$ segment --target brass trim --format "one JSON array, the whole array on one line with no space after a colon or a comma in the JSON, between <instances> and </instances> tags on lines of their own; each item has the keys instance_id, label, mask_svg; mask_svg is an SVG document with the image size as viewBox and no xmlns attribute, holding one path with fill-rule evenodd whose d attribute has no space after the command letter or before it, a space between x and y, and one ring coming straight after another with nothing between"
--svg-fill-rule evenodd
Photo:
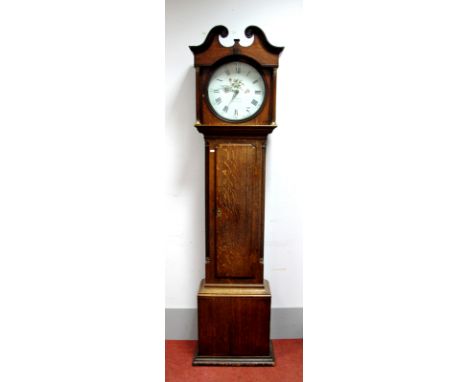
<instances>
[{"instance_id":1,"label":"brass trim","mask_svg":"<svg viewBox=\"0 0 468 382\"><path fill-rule=\"evenodd\" d=\"M206 284L204 278L201 282L198 294L198 296L233 296L237 297L242 296L256 297L256 296L260 297L271 296L271 293L268 281L264 280L264 284Z\"/></svg>"},{"instance_id":2,"label":"brass trim","mask_svg":"<svg viewBox=\"0 0 468 382\"><path fill-rule=\"evenodd\" d=\"M194 127L200 127L221 128L240 128L238 129L245 128L275 128L278 126L276 123L266 124L239 124L237 125L233 123L229 125L227 124L205 124L197 122L194 125Z\"/></svg>"}]
</instances>

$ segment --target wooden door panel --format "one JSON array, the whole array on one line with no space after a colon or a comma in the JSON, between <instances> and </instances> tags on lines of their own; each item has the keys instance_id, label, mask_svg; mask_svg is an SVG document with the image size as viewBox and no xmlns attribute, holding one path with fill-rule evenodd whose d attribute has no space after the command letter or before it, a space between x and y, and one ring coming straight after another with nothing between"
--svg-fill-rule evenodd
<instances>
[{"instance_id":1,"label":"wooden door panel","mask_svg":"<svg viewBox=\"0 0 468 382\"><path fill-rule=\"evenodd\" d=\"M257 165L257 146L253 144L219 144L216 153L215 180L216 184L215 192L216 219L215 224L216 268L216 277L223 278L255 278L256 249L258 246L254 242L257 238L258 227L259 223L257 209L259 205L259 179Z\"/></svg>"}]
</instances>

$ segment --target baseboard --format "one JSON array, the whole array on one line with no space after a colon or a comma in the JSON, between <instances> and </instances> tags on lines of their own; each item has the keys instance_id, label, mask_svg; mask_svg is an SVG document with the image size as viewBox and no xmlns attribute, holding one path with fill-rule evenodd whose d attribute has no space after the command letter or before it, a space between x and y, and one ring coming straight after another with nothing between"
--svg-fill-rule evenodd
<instances>
[{"instance_id":1,"label":"baseboard","mask_svg":"<svg viewBox=\"0 0 468 382\"><path fill-rule=\"evenodd\" d=\"M165 310L165 338L169 340L197 340L197 309L171 309L169 308ZM271 319L271 339L294 338L302 338L303 334L303 308L272 308Z\"/></svg>"}]
</instances>

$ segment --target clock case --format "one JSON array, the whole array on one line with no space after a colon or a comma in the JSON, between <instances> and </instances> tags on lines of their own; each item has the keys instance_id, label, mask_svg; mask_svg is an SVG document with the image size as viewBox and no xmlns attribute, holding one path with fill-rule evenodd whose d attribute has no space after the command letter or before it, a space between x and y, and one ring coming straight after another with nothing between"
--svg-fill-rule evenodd
<instances>
[{"instance_id":1,"label":"clock case","mask_svg":"<svg viewBox=\"0 0 468 382\"><path fill-rule=\"evenodd\" d=\"M237 38L231 47L222 46L219 37L227 37L229 31L223 26L217 26L210 30L203 44L189 47L194 55L194 64L196 71L196 122L194 126L203 134L205 142L205 199L206 241L205 278L201 282L198 294L198 347L192 365L222 365L273 366L275 362L270 338L271 294L268 281L263 278L265 163L267 135L276 128L276 74L279 56L284 48L271 45L260 28L252 25L245 29L245 36L254 39L250 46L242 46ZM238 121L227 121L216 115L210 107L206 91L212 74L219 66L232 61L244 61L257 69L265 81L265 98L261 109L249 119Z\"/></svg>"}]
</instances>

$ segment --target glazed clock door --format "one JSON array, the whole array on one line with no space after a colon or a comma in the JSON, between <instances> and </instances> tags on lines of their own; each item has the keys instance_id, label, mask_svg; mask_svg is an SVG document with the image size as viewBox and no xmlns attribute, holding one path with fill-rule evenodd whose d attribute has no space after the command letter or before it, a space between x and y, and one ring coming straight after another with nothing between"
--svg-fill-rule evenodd
<instances>
[{"instance_id":1,"label":"glazed clock door","mask_svg":"<svg viewBox=\"0 0 468 382\"><path fill-rule=\"evenodd\" d=\"M215 141L210 144L208 159L209 171L209 183L207 199L211 202L211 248L213 252L208 256L214 260L210 277L207 274L207 282L262 283L262 239L261 235L263 224L263 146L261 141L251 140L247 141L232 142Z\"/></svg>"},{"instance_id":2,"label":"glazed clock door","mask_svg":"<svg viewBox=\"0 0 468 382\"><path fill-rule=\"evenodd\" d=\"M235 61L220 66L212 75L209 81L207 92L208 103L213 111L218 117L227 121L238 122L252 118L260 111L265 99L265 84L262 75L252 66L243 62Z\"/></svg>"}]
</instances>

